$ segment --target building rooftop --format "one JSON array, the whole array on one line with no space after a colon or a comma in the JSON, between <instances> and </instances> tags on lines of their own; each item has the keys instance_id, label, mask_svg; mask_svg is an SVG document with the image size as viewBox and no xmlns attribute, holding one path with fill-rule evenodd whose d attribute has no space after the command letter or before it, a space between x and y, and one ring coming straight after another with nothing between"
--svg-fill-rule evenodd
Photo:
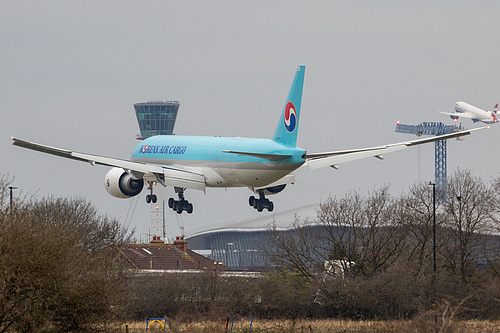
<instances>
[{"instance_id":1,"label":"building rooftop","mask_svg":"<svg viewBox=\"0 0 500 333\"><path fill-rule=\"evenodd\" d=\"M160 105L167 104L180 104L180 102L178 101L165 101L155 100L157 101L139 102L138 102L133 105L155 105L162 104Z\"/></svg>"},{"instance_id":2,"label":"building rooftop","mask_svg":"<svg viewBox=\"0 0 500 333\"><path fill-rule=\"evenodd\" d=\"M126 261L128 268L138 270L156 270L161 271L184 270L197 270L216 269L220 271L225 271L230 269L228 267L205 257L193 251L187 249L187 242L181 237L177 236L176 241L172 244L166 244L161 240L155 238L151 243L143 244L130 244L120 247L120 252Z\"/></svg>"}]
</instances>

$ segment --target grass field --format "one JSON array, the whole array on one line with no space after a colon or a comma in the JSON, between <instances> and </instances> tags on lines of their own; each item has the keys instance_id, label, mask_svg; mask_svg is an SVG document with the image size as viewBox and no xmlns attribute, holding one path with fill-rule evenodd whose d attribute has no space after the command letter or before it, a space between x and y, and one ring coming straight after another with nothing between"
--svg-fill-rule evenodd
<instances>
[{"instance_id":1,"label":"grass field","mask_svg":"<svg viewBox=\"0 0 500 333\"><path fill-rule=\"evenodd\" d=\"M264 332L273 333L285 332L296 333L320 333L355 332L412 332L416 333L423 332L463 332L500 333L500 321L464 321L448 322L444 324L438 320L438 324L434 318L430 320L423 319L410 321L355 321L333 320L303 320L299 321L283 320L254 320L252 323L251 332L260 333ZM232 332L237 333L250 332L250 320L236 320L231 331L232 317L226 330L225 326L226 320L219 322L221 323L210 322L181 323L167 320L166 332L186 332L201 333ZM146 332L146 322L136 322L127 324L122 326L120 331L132 333ZM149 332L164 332L160 324L156 323L150 325Z\"/></svg>"}]
</instances>

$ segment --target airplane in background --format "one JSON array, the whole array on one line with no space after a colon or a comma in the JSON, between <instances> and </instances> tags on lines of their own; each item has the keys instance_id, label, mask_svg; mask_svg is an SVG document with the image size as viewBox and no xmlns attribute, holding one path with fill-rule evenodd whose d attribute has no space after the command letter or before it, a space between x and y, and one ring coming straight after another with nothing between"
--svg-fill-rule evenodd
<instances>
[{"instance_id":1,"label":"airplane in background","mask_svg":"<svg viewBox=\"0 0 500 333\"><path fill-rule=\"evenodd\" d=\"M454 113L449 113L447 112L437 111L443 114L449 115L452 120L457 121L459 117L471 119L474 123L479 122L490 124L497 123L498 121L497 117L498 107L497 103L492 111L486 111L459 100L456 104Z\"/></svg>"},{"instance_id":2,"label":"airplane in background","mask_svg":"<svg viewBox=\"0 0 500 333\"><path fill-rule=\"evenodd\" d=\"M184 198L185 189L205 191L207 187L218 188L247 187L257 195L249 197L249 204L259 212L264 210L273 211L275 205L265 196L276 194L284 190L286 185L295 183L293 171L304 165L312 169L327 167L337 168L337 164L370 157L383 158L383 154L397 151L417 145L469 135L473 131L484 127L427 138L374 147L318 153L309 153L305 150L296 146L305 71L305 66L300 65L297 69L276 130L272 139L266 139L231 137L212 137L159 135L145 139L134 148L130 159L120 159L77 152L26 141L12 137L13 145L74 160L112 167L105 177L104 185L109 194L118 198L131 198L141 193L146 181L150 192L146 197L147 202L156 202L157 198L152 187L158 183L173 187L179 199L169 198L168 206L179 214L185 211L189 214L193 212L193 204Z\"/></svg>"}]
</instances>

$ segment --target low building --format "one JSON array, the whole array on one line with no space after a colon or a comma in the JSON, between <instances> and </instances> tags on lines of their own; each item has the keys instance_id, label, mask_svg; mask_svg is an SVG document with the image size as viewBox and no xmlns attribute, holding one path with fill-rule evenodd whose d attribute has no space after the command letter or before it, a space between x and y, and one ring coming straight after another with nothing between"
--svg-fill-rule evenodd
<instances>
[{"instance_id":1,"label":"low building","mask_svg":"<svg viewBox=\"0 0 500 333\"><path fill-rule=\"evenodd\" d=\"M124 259L127 267L137 273L154 273L197 272L209 270L228 271L228 267L219 262L215 262L208 258L193 251L188 249L188 242L181 236L177 236L173 244L166 244L158 236L154 236L152 242L145 244L128 244L120 247L120 252Z\"/></svg>"}]
</instances>

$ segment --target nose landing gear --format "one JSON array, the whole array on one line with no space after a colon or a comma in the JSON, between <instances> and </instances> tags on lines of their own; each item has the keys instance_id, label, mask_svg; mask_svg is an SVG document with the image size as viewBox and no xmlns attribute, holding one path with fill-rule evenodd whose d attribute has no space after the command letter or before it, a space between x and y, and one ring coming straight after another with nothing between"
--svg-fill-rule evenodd
<instances>
[{"instance_id":1,"label":"nose landing gear","mask_svg":"<svg viewBox=\"0 0 500 333\"><path fill-rule=\"evenodd\" d=\"M249 199L249 205L255 208L258 212L262 212L264 210L262 209L266 209L270 212L273 212L274 206L273 202L266 198L265 197L263 190L259 190L259 198L255 198L254 196L250 196Z\"/></svg>"},{"instance_id":2,"label":"nose landing gear","mask_svg":"<svg viewBox=\"0 0 500 333\"><path fill-rule=\"evenodd\" d=\"M184 189L175 187L175 192L179 194L178 195L179 200L174 200L174 198L169 198L168 203L169 208L171 208L179 214L180 214L184 211L186 211L190 215L193 211L193 206L189 201L185 200L184 195Z\"/></svg>"}]
</instances>

